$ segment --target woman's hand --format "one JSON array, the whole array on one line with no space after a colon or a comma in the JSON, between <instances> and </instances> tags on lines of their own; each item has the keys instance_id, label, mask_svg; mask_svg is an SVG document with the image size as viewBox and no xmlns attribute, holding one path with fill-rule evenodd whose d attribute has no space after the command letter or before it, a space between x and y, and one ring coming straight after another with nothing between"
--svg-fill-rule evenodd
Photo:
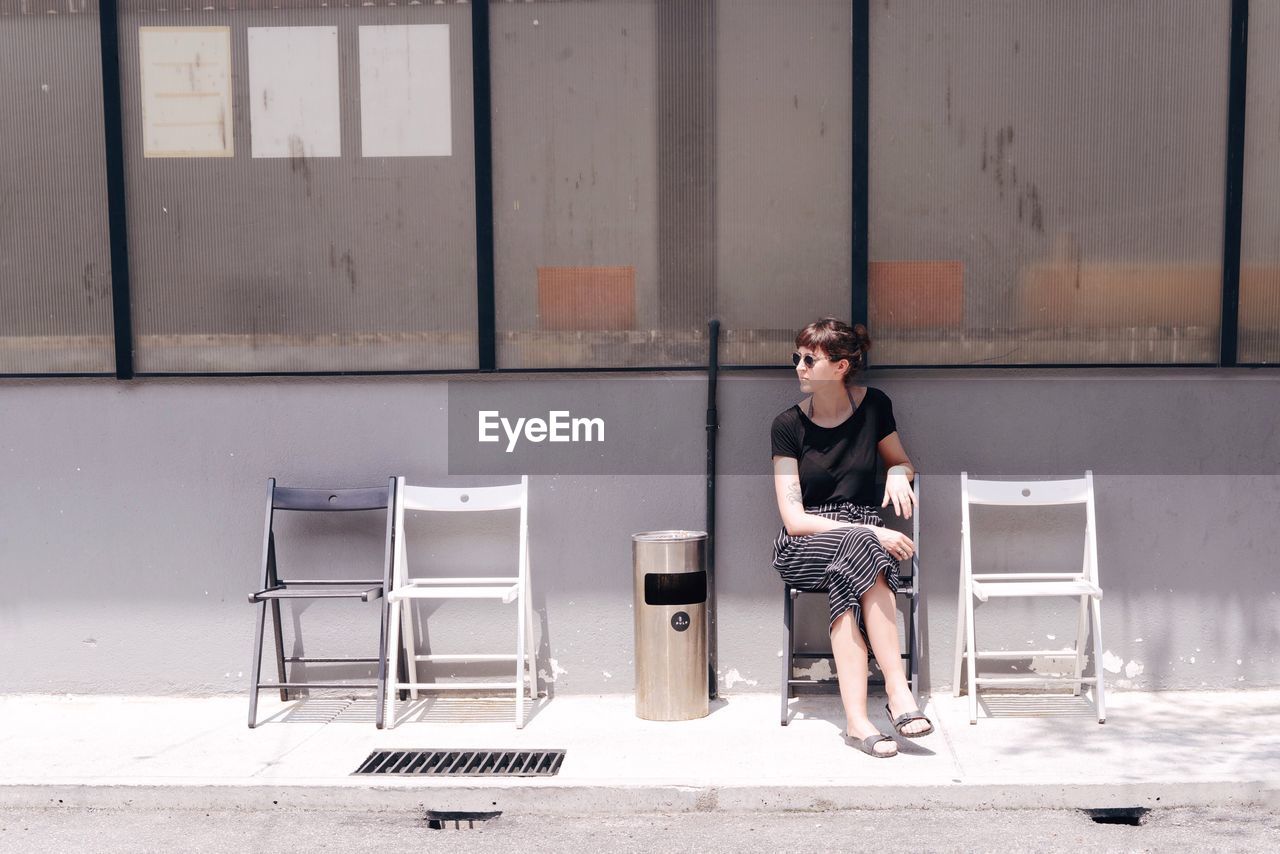
<instances>
[{"instance_id":1,"label":"woman's hand","mask_svg":"<svg viewBox=\"0 0 1280 854\"><path fill-rule=\"evenodd\" d=\"M880 507L887 507L891 502L897 515L907 519L911 518L916 502L916 498L907 475L905 466L891 466L887 474L884 498Z\"/></svg>"},{"instance_id":2,"label":"woman's hand","mask_svg":"<svg viewBox=\"0 0 1280 854\"><path fill-rule=\"evenodd\" d=\"M909 559L914 553L914 544L910 538L899 532L882 526L872 526L871 529L879 539L880 543L891 556L898 560Z\"/></svg>"}]
</instances>

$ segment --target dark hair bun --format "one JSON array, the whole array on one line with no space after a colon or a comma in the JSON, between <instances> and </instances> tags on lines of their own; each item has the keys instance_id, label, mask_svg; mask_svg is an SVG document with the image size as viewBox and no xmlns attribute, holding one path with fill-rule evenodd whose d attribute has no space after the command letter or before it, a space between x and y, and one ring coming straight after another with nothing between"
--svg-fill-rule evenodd
<instances>
[{"instance_id":1,"label":"dark hair bun","mask_svg":"<svg viewBox=\"0 0 1280 854\"><path fill-rule=\"evenodd\" d=\"M798 333L795 340L796 348L805 347L822 352L833 359L848 359L853 367L845 378L847 382L851 380L855 373L865 365L865 355L871 347L872 343L865 324L857 324L852 326L834 317L827 317L809 324Z\"/></svg>"}]
</instances>

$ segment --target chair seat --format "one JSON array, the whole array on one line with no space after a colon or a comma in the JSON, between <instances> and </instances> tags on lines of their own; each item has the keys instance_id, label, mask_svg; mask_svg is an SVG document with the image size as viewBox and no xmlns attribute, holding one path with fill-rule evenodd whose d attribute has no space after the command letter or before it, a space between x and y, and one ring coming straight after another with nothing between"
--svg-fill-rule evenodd
<instances>
[{"instance_id":1,"label":"chair seat","mask_svg":"<svg viewBox=\"0 0 1280 854\"><path fill-rule=\"evenodd\" d=\"M249 595L249 601L254 603L266 600L343 598L357 598L367 602L381 597L383 593L381 581L349 585L317 584L311 585L294 582L285 586L266 588Z\"/></svg>"},{"instance_id":2,"label":"chair seat","mask_svg":"<svg viewBox=\"0 0 1280 854\"><path fill-rule=\"evenodd\" d=\"M896 594L910 598L914 596L915 590L912 578L908 576L901 578L901 582ZM802 590L798 588L787 586L788 594L794 597L802 593L809 593L826 595L830 592L826 587L809 590Z\"/></svg>"},{"instance_id":3,"label":"chair seat","mask_svg":"<svg viewBox=\"0 0 1280 854\"><path fill-rule=\"evenodd\" d=\"M399 586L388 595L389 601L398 601L406 599L453 599L466 598L499 599L508 604L517 598L519 581L518 577L457 577L453 578L429 578L415 579Z\"/></svg>"},{"instance_id":4,"label":"chair seat","mask_svg":"<svg viewBox=\"0 0 1280 854\"><path fill-rule=\"evenodd\" d=\"M388 597L392 602L408 599L459 599L466 598L489 599L500 599L507 603L514 601L518 594L518 584L509 584L504 586L458 586L454 585L440 586L436 585L426 586L407 586L396 589Z\"/></svg>"},{"instance_id":5,"label":"chair seat","mask_svg":"<svg viewBox=\"0 0 1280 854\"><path fill-rule=\"evenodd\" d=\"M971 584L974 595L981 601L985 601L989 598L1017 597L1080 596L1086 595L1100 600L1103 594L1098 586L1085 580L1071 581L1016 581L1006 582L973 580Z\"/></svg>"}]
</instances>

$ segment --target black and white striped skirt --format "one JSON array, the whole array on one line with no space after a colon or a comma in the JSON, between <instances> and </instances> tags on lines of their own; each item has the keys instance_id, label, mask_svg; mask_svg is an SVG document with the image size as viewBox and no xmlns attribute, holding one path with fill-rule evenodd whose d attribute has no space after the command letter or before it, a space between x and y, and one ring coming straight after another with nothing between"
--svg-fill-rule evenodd
<instances>
[{"instance_id":1,"label":"black and white striped skirt","mask_svg":"<svg viewBox=\"0 0 1280 854\"><path fill-rule=\"evenodd\" d=\"M901 583L898 573L898 563L881 544L874 532L863 527L837 529L799 537L788 536L784 527L774 544L774 566L785 583L802 591L828 592L831 625L845 612L852 609L859 629L865 638L866 634L860 599L874 584L877 576L883 574L890 589L896 593ZM805 508L805 512L846 523L882 527L884 523L875 508L847 503L834 503Z\"/></svg>"}]
</instances>

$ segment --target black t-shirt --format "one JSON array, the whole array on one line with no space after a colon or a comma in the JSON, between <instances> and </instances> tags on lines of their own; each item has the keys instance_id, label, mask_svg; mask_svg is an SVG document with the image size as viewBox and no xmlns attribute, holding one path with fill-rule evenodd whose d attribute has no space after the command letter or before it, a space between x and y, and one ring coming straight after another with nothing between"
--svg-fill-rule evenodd
<instances>
[{"instance_id":1,"label":"black t-shirt","mask_svg":"<svg viewBox=\"0 0 1280 854\"><path fill-rule=\"evenodd\" d=\"M829 429L813 423L797 404L789 408L774 418L771 431L772 455L797 458L803 504L808 507L835 502L848 502L868 506L879 506L882 496L877 494L876 475L878 459L877 443L896 430L891 401L884 393L874 388L867 388L863 401L845 422Z\"/></svg>"}]
</instances>

